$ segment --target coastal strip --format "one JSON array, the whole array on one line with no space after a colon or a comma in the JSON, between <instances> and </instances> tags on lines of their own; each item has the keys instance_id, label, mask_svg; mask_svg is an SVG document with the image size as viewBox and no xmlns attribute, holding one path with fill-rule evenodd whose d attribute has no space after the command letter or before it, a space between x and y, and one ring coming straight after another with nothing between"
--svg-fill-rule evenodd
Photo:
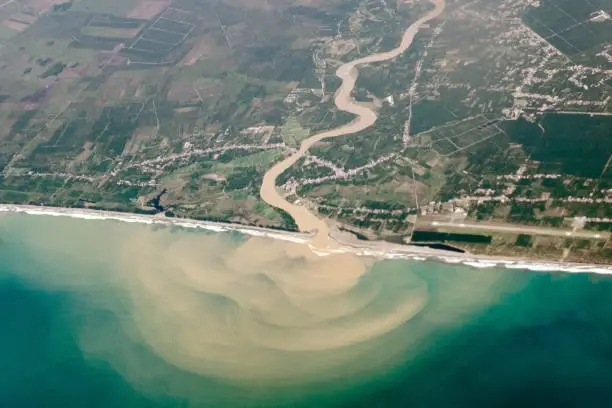
<instances>
[{"instance_id":1,"label":"coastal strip","mask_svg":"<svg viewBox=\"0 0 612 408\"><path fill-rule=\"evenodd\" d=\"M76 208L57 207L22 205L0 204L0 215L4 214L19 213L31 215L59 216L89 220L111 220L130 223L136 223L163 226L172 226L190 229L200 229L215 232L237 232L247 235L286 241L304 245L312 238L312 234L251 226L238 224L170 217L160 214L154 215Z\"/></svg>"},{"instance_id":2,"label":"coastal strip","mask_svg":"<svg viewBox=\"0 0 612 408\"><path fill-rule=\"evenodd\" d=\"M394 244L383 241L360 241L338 235L334 236L337 247L323 249L313 246L311 242L313 234L278 230L237 224L160 216L86 209L22 205L0 204L0 215L23 214L34 216L51 216L75 218L85 220L111 220L121 222L190 229L199 229L216 233L235 232L261 238L279 240L296 244L309 245L312 251L322 257L340 253L350 253L379 260L390 260L435 261L453 264L462 264L476 268L490 268L497 267L544 272L588 273L612 275L612 266L545 261L536 259L481 256L468 253L458 253L418 246Z\"/></svg>"}]
</instances>

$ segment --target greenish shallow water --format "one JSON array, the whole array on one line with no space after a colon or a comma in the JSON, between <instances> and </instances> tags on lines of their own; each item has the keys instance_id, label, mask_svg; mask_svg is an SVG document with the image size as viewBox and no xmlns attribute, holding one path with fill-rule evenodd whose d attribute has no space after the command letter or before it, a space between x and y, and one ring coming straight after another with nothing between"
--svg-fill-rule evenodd
<instances>
[{"instance_id":1,"label":"greenish shallow water","mask_svg":"<svg viewBox=\"0 0 612 408\"><path fill-rule=\"evenodd\" d=\"M602 276L471 268L430 262L389 261L372 264L351 257L318 259L308 257L300 246L229 234L213 234L104 221L19 215L0 217L0 407L526 407L600 407L612 405L612 279Z\"/></svg>"}]
</instances>

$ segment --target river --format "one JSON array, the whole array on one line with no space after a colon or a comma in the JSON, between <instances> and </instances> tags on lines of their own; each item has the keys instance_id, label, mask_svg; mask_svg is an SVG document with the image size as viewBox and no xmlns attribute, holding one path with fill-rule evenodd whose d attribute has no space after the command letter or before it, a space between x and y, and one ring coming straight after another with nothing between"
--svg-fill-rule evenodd
<instances>
[{"instance_id":1,"label":"river","mask_svg":"<svg viewBox=\"0 0 612 408\"><path fill-rule=\"evenodd\" d=\"M356 133L371 127L377 121L377 114L372 108L355 100L352 95L358 76L358 67L365 64L381 62L393 59L405 52L411 45L417 33L428 22L438 17L445 10L445 0L431 0L436 7L409 26L403 35L400 44L394 49L384 52L374 54L351 61L342 65L337 69L336 74L342 81L341 85L335 95L335 104L339 110L351 113L357 116L352 121L334 129L316 134L302 141L299 149L292 155L277 163L265 173L260 191L261 198L271 206L284 210L294 219L300 231L307 232L317 231L312 240L310 244L319 249L332 249L338 245L330 239L329 226L325 220L298 203L291 203L276 189L276 181L278 177L303 157L314 144L323 140Z\"/></svg>"}]
</instances>

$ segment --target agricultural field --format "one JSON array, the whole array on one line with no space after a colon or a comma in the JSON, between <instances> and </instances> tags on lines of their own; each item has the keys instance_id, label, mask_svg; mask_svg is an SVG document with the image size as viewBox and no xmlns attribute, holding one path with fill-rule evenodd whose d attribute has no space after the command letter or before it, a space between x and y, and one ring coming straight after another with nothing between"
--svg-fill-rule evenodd
<instances>
[{"instance_id":1,"label":"agricultural field","mask_svg":"<svg viewBox=\"0 0 612 408\"><path fill-rule=\"evenodd\" d=\"M342 63L396 46L405 29L431 7L430 1L328 0L256 0L20 0L0 6L0 136L0 201L155 213L291 229L296 227L289 216L261 202L258 189L266 169L298 148L307 137L352 121L353 115L337 109L333 99L340 83L334 73ZM611 225L612 175L612 37L611 0L447 0L445 13L422 28L407 51L393 60L360 67L353 97L377 112L377 123L364 131L317 143L302 160L279 178L278 186L289 200L297 200L362 237L388 239L398 242L434 236L420 231L436 230L447 241L458 231L434 228L426 222L461 219L552 228L572 226L578 230L603 231ZM493 254L519 246L528 254L549 252L569 258L589 255L602 245L493 234L487 243L468 243L464 246Z\"/></svg>"},{"instance_id":2,"label":"agricultural field","mask_svg":"<svg viewBox=\"0 0 612 408\"><path fill-rule=\"evenodd\" d=\"M503 139L504 131L499 128L500 119L489 119L481 115L452 125L442 126L417 134L414 138L413 142L408 145L413 148L427 147L440 158L444 158L463 153L469 153L470 149L490 141L492 144L496 139Z\"/></svg>"},{"instance_id":3,"label":"agricultural field","mask_svg":"<svg viewBox=\"0 0 612 408\"><path fill-rule=\"evenodd\" d=\"M72 1L36 3L38 8L29 9L26 0L0 9L9 22L18 14L28 15L27 24L9 35L0 55L0 118L6 125L0 132L1 201L112 209L124 211L155 212L162 208L170 214L291 228L292 222L286 215L264 205L257 195L263 172L306 137L314 126L328 126L327 117L343 120L329 101L316 94L320 85L316 49L331 41L339 20L345 33L350 33L346 18L361 7L373 8L368 2L350 4L337 0L320 8L288 3L272 10L267 4L189 0ZM370 18L382 28L384 21L372 9ZM363 37L364 47L376 46L370 37ZM333 93L333 80L323 93ZM307 107L302 97L308 97L313 102Z\"/></svg>"},{"instance_id":4,"label":"agricultural field","mask_svg":"<svg viewBox=\"0 0 612 408\"><path fill-rule=\"evenodd\" d=\"M530 8L524 16L524 21L541 36L559 50L573 59L595 62L599 59L597 55L612 41L612 0L594 0L586 2L567 0L541 0L539 6Z\"/></svg>"}]
</instances>

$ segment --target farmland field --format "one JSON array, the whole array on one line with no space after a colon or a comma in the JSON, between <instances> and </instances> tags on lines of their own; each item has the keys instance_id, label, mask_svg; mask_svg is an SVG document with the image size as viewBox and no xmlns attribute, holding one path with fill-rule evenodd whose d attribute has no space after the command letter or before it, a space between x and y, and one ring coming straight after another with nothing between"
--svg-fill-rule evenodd
<instances>
[{"instance_id":1,"label":"farmland field","mask_svg":"<svg viewBox=\"0 0 612 408\"><path fill-rule=\"evenodd\" d=\"M289 215L262 202L259 189L265 172L284 157L293 154L307 137L348 124L356 118L334 104L341 81L335 74L344 63L396 48L406 29L432 9L431 1L327 0L19 0L0 7L0 133L0 201L156 213L290 229L297 227ZM334 220L361 236L407 243L421 218L484 221L602 230L609 224L612 183L612 93L612 0L446 0L444 13L421 27L407 50L391 60L360 65L352 96L376 115L376 123L359 132L321 141L277 179L277 189L286 198ZM547 253L570 260L588 256L600 261L612 243L587 245L495 235L485 250L492 254L519 248L529 256Z\"/></svg>"},{"instance_id":2,"label":"farmland field","mask_svg":"<svg viewBox=\"0 0 612 408\"><path fill-rule=\"evenodd\" d=\"M530 9L524 16L524 21L549 42L558 49L569 56L592 58L601 49L600 47L612 41L612 20L609 16L612 12L612 0L597 0L585 2L570 0L541 0L539 7Z\"/></svg>"},{"instance_id":3,"label":"farmland field","mask_svg":"<svg viewBox=\"0 0 612 408\"><path fill-rule=\"evenodd\" d=\"M139 30L138 28L134 29L130 28L124 29L126 28L101 27L99 26L87 26L81 31L84 35L100 37L126 38L131 38L138 34Z\"/></svg>"},{"instance_id":4,"label":"farmland field","mask_svg":"<svg viewBox=\"0 0 612 408\"><path fill-rule=\"evenodd\" d=\"M111 14L115 16L126 17L140 2L140 0L106 0L102 1L96 0L80 0L73 3L75 4L71 7L71 11L91 13Z\"/></svg>"}]
</instances>

